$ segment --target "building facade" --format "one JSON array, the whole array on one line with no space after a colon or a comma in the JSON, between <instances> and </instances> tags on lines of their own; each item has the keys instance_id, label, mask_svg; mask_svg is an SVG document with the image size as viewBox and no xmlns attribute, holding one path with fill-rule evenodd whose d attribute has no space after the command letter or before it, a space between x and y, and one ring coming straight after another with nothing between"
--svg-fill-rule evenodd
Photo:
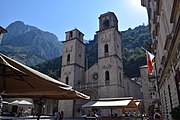
<instances>
[{"instance_id":1,"label":"building facade","mask_svg":"<svg viewBox=\"0 0 180 120\"><path fill-rule=\"evenodd\" d=\"M141 66L140 69L141 78L141 82L143 97L143 104L144 112L148 117L149 115L149 118L153 119L153 116L154 110L156 107L157 109L159 104L158 103L159 96L157 83L157 79L153 78L150 78L148 74L148 67L146 64L145 66Z\"/></svg>"},{"instance_id":2,"label":"building facade","mask_svg":"<svg viewBox=\"0 0 180 120\"><path fill-rule=\"evenodd\" d=\"M160 108L163 115L164 119L172 119L170 113L173 110L171 109L178 106L180 101L179 83L180 75L180 69L179 71L180 65L180 34L179 30L180 26L180 1L178 0L141 0L141 2L142 6L146 7L149 19L149 28L151 33L152 41L152 46L155 56L156 65L158 77L158 81L160 96Z\"/></svg>"},{"instance_id":3,"label":"building facade","mask_svg":"<svg viewBox=\"0 0 180 120\"><path fill-rule=\"evenodd\" d=\"M93 99L108 98L118 98L127 96L131 96L136 99L140 99L141 97L140 85L133 81L129 78L124 76L123 71L122 51L121 48L121 35L118 29L118 21L116 15L112 12L108 12L99 16L99 30L97 31L98 43L98 63L95 63L92 67L85 71L85 45L83 42L83 33L76 29L66 32L66 40L64 44L62 59L61 76L60 80L63 82L72 86L77 90L84 93L88 95ZM63 110L65 117L78 117L82 116L83 112L89 112L87 111L83 111L81 106L89 101L83 100L68 100L64 101L59 101L59 111ZM97 110L99 115L105 116L111 113L110 109Z\"/></svg>"}]
</instances>

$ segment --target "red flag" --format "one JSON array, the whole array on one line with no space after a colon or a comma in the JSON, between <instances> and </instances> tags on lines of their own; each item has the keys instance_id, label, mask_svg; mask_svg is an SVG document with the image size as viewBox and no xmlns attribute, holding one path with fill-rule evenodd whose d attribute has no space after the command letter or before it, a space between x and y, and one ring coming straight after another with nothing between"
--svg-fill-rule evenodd
<instances>
[{"instance_id":1,"label":"red flag","mask_svg":"<svg viewBox=\"0 0 180 120\"><path fill-rule=\"evenodd\" d=\"M147 50L146 52L146 56L148 68L148 74L151 75L152 75L152 73L154 62L154 58L155 56L149 52Z\"/></svg>"}]
</instances>

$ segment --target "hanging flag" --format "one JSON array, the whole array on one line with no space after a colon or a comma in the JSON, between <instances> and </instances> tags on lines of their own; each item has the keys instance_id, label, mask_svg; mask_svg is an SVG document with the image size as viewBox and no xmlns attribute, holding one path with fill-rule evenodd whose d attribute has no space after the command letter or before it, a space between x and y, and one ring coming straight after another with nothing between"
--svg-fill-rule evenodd
<instances>
[{"instance_id":1,"label":"hanging flag","mask_svg":"<svg viewBox=\"0 0 180 120\"><path fill-rule=\"evenodd\" d=\"M151 75L152 75L153 66L154 64L154 60L155 56L146 50L146 56L148 68L148 74Z\"/></svg>"}]
</instances>

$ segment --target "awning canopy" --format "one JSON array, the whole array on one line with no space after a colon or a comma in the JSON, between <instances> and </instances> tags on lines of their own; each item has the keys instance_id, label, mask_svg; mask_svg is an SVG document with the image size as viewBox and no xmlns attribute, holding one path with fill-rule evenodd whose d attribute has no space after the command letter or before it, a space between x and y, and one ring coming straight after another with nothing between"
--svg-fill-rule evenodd
<instances>
[{"instance_id":1,"label":"awning canopy","mask_svg":"<svg viewBox=\"0 0 180 120\"><path fill-rule=\"evenodd\" d=\"M107 100L94 100L90 101L82 106L84 108L109 108L114 109L129 108L137 108L137 106L134 101L135 100L127 99L129 100L125 99L109 99Z\"/></svg>"},{"instance_id":2,"label":"awning canopy","mask_svg":"<svg viewBox=\"0 0 180 120\"><path fill-rule=\"evenodd\" d=\"M32 105L34 104L30 102L25 100L21 100L20 102L19 100L19 105Z\"/></svg>"},{"instance_id":3,"label":"awning canopy","mask_svg":"<svg viewBox=\"0 0 180 120\"><path fill-rule=\"evenodd\" d=\"M8 104L14 105L18 105L19 104L19 100L16 100L11 102Z\"/></svg>"},{"instance_id":4,"label":"awning canopy","mask_svg":"<svg viewBox=\"0 0 180 120\"><path fill-rule=\"evenodd\" d=\"M73 89L72 87L52 78L33 69L10 58L0 53L0 92L4 97L33 98L44 98L61 100L74 99L89 99L89 96L88 96Z\"/></svg>"},{"instance_id":5,"label":"awning canopy","mask_svg":"<svg viewBox=\"0 0 180 120\"><path fill-rule=\"evenodd\" d=\"M11 102L8 104L20 106L22 107L23 106L33 106L33 103L32 103L28 101L24 100L18 101L20 100L16 100Z\"/></svg>"},{"instance_id":6,"label":"awning canopy","mask_svg":"<svg viewBox=\"0 0 180 120\"><path fill-rule=\"evenodd\" d=\"M2 104L8 104L10 103L6 101L2 101Z\"/></svg>"}]
</instances>

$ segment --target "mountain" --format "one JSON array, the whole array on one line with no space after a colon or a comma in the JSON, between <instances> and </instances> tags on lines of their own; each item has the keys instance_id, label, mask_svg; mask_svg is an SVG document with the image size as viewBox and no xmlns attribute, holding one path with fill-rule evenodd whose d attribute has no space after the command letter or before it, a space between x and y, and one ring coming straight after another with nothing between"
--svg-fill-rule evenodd
<instances>
[{"instance_id":1,"label":"mountain","mask_svg":"<svg viewBox=\"0 0 180 120\"><path fill-rule=\"evenodd\" d=\"M62 42L58 41L58 38L54 34L47 32L41 30L33 26L27 25L26 25L21 21L17 21L11 24L6 28L8 32L4 34L2 41L0 45L0 52L8 56L17 60L18 61L30 66L33 65L41 63L44 61L48 60L61 56L62 46Z\"/></svg>"},{"instance_id":2,"label":"mountain","mask_svg":"<svg viewBox=\"0 0 180 120\"><path fill-rule=\"evenodd\" d=\"M123 57L123 61L124 73L130 77L138 77L140 76L140 72L139 67L146 64L145 50L144 52L141 48L142 47L143 47L150 51L151 49L151 39L150 34L148 30L148 26L141 25L133 29L129 28L129 29L125 31L121 31L122 39L122 48L123 54L122 52ZM50 61L46 61L45 64L41 64L39 65L33 67L38 70L55 78L61 77L60 76L60 69L61 63L61 59L60 57L52 60L55 62ZM98 59L97 61L98 50L97 35L95 35L94 38L94 40L90 40L90 41L86 43L86 47L85 51L86 55L86 69L90 68L93 64L97 63ZM53 68L50 66L54 66ZM44 68L46 69L41 69Z\"/></svg>"}]
</instances>

